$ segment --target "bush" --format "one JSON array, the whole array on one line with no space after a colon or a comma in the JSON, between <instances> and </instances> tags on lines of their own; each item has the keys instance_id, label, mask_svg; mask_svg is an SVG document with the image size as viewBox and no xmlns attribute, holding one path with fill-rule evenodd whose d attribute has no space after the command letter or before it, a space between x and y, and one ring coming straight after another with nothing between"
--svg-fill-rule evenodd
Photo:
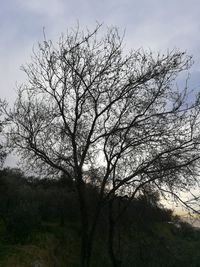
<instances>
[{"instance_id":1,"label":"bush","mask_svg":"<svg viewBox=\"0 0 200 267\"><path fill-rule=\"evenodd\" d=\"M8 215L6 222L7 235L9 239L10 239L15 242L19 242L28 240L31 236L32 232L40 226L40 218L37 207L35 207L35 206L25 202L20 205Z\"/></svg>"}]
</instances>

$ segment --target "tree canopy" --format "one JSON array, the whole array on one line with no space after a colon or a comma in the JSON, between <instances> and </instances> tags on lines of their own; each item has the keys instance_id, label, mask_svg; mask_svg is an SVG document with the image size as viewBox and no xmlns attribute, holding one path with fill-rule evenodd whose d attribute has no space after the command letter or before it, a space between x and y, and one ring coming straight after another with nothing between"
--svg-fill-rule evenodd
<instances>
[{"instance_id":1,"label":"tree canopy","mask_svg":"<svg viewBox=\"0 0 200 267\"><path fill-rule=\"evenodd\" d=\"M177 89L175 79L180 72L189 68L191 64L191 58L184 53L177 51L172 51L165 55L145 51L141 49L124 54L122 40L116 28L111 28L102 38L98 36L99 26L94 31L84 33L79 30L61 36L57 46L47 40L40 44L37 51L33 55L32 62L24 66L23 69L27 75L28 82L19 88L18 95L14 108L10 115L12 119L12 127L10 135L13 145L19 150L30 165L34 163L39 164L43 167L47 164L55 170L62 170L70 176L76 176L75 172L101 166L101 179L116 191L125 184L131 182L133 187L148 180L162 182L170 186L183 184L194 181L190 177L194 169L194 164L199 158L199 111L198 100L189 105L186 88Z\"/></svg>"}]
</instances>

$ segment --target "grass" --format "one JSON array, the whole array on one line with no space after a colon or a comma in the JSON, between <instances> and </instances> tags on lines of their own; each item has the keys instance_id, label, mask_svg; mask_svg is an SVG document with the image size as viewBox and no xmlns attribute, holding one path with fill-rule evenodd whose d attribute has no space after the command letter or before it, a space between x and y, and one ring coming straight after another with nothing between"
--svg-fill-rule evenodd
<instances>
[{"instance_id":1,"label":"grass","mask_svg":"<svg viewBox=\"0 0 200 267\"><path fill-rule=\"evenodd\" d=\"M200 243L200 233L197 233L197 237L189 239L187 235L181 234L177 234L175 226L165 223L157 223L147 232L127 229L124 233L123 237L124 241L122 250L124 254L123 259L124 264L123 267L140 267L144 266L151 267L180 267L184 266L191 267L199 267L200 255L199 251ZM0 239L0 267L30 267L33 262L37 260L42 264L42 267L52 267L56 266L63 267L79 267L80 235L79 226L75 223L67 223L63 228L56 223L43 223L39 229L33 232L27 240L22 242L12 243L5 239ZM101 232L96 234L91 267L111 267L107 252L106 238ZM1 234L4 228L0 227Z\"/></svg>"},{"instance_id":2,"label":"grass","mask_svg":"<svg viewBox=\"0 0 200 267\"><path fill-rule=\"evenodd\" d=\"M78 266L78 262L77 251L79 251L78 240L78 236L74 230L70 225L63 227L58 226L57 224L50 223L48 224L43 224L39 230L32 233L31 237L28 242L18 243L13 245L4 240L1 240L0 247L0 266L5 267L30 267L32 262L37 260L41 263L43 267L54 267L55 265L61 267L71 266L74 267Z\"/></svg>"}]
</instances>

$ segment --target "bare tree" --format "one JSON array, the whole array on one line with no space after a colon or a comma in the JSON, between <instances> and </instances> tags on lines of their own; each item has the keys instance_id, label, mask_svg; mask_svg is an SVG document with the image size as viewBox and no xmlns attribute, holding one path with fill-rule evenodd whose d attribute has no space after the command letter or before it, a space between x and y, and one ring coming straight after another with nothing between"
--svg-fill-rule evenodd
<instances>
[{"instance_id":1,"label":"bare tree","mask_svg":"<svg viewBox=\"0 0 200 267\"><path fill-rule=\"evenodd\" d=\"M2 168L4 164L6 157L7 153L5 145L3 140L4 140L3 136L2 135L3 127L5 126L3 120L0 120L0 168ZM0 112L0 116L2 115Z\"/></svg>"},{"instance_id":2,"label":"bare tree","mask_svg":"<svg viewBox=\"0 0 200 267\"><path fill-rule=\"evenodd\" d=\"M111 199L123 191L134 197L141 188L147 184L173 192L177 190L184 190L198 183L199 143L199 101L197 97L193 102L188 98L187 87L178 89L175 81L178 74L191 66L191 57L180 51L174 50L165 54L155 54L141 49L124 54L123 39L116 28L109 28L105 35L100 35L101 26L97 25L93 32L88 31L83 32L78 28L61 36L57 44L53 43L45 38L44 42L39 44L37 51L33 52L32 62L22 67L23 71L27 74L27 82L18 89L18 97L12 110L7 113L10 120L9 135L10 145L16 149L29 166L39 168L43 171L50 170L63 173L75 181L80 203L82 230L81 259L81 267L89 266L92 246L92 241L102 204L106 200ZM99 187L99 200L97 204L95 214L88 214L85 188L87 183L95 176L89 175L94 169L99 171L99 178L96 182Z\"/></svg>"}]
</instances>

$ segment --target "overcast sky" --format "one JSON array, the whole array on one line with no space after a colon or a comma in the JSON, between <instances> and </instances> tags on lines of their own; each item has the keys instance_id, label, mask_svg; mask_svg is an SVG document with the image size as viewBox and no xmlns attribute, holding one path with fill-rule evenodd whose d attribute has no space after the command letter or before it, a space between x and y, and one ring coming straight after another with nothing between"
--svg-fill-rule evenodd
<instances>
[{"instance_id":1,"label":"overcast sky","mask_svg":"<svg viewBox=\"0 0 200 267\"><path fill-rule=\"evenodd\" d=\"M97 21L106 25L116 25L122 30L126 30L125 42L127 43L127 47L136 49L141 47L155 51L159 50L164 51L168 49L178 48L193 55L196 62L191 71L191 85L199 91L200 85L200 0L142 0L138 1L134 0L34 0L5 0L1 1L0 18L0 89L0 98L5 98L11 103L14 101L16 84L25 81L25 77L22 71L20 71L20 66L25 63L30 61L30 57L33 46L43 39L43 27L45 27L46 34L49 39L56 40L62 31L64 33L67 29L76 25L78 20L81 27L88 27L92 30L95 26Z\"/></svg>"},{"instance_id":2,"label":"overcast sky","mask_svg":"<svg viewBox=\"0 0 200 267\"><path fill-rule=\"evenodd\" d=\"M129 0L47 0L9 0L5 1L1 1L0 18L0 77L1 81L0 86L1 98L6 98L10 101L13 101L15 97L15 84L25 81L24 75L20 70L21 65L29 61L33 45L42 40L44 26L48 37L56 40L61 32L65 32L67 28L74 26L79 20L79 24L84 27L94 28L96 21L102 22L106 25L116 25L122 30L126 29L126 34L125 41L128 47L137 48L142 47L154 50L161 50L165 51L176 47L182 50L187 50L188 54L193 54L196 64L193 68L192 73L192 83L196 88L200 83L199 71L200 69L200 0L141 0L139 1Z\"/></svg>"}]
</instances>

